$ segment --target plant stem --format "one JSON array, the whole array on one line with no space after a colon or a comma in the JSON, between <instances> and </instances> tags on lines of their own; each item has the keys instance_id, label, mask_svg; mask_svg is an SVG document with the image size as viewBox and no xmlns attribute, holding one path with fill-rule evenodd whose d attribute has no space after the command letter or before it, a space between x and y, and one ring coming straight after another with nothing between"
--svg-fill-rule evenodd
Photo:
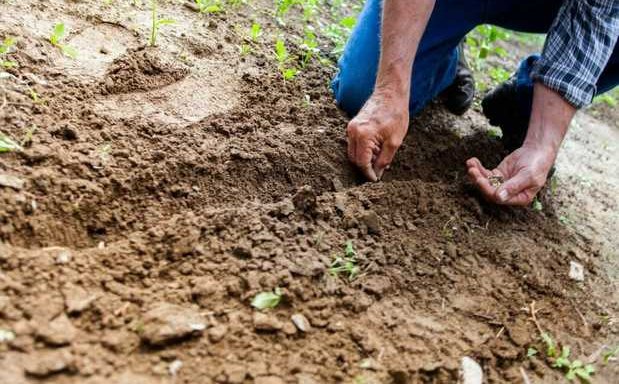
<instances>
[{"instance_id":1,"label":"plant stem","mask_svg":"<svg viewBox=\"0 0 619 384\"><path fill-rule=\"evenodd\" d=\"M157 0L153 0L151 1L152 13L152 27L150 41L150 45L153 46L156 44L157 30Z\"/></svg>"}]
</instances>

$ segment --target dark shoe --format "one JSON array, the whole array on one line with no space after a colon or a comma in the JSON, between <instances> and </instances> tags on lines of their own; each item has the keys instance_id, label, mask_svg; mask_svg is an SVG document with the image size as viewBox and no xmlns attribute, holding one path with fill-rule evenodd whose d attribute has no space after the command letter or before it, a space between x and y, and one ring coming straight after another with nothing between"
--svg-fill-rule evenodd
<instances>
[{"instance_id":1,"label":"dark shoe","mask_svg":"<svg viewBox=\"0 0 619 384\"><path fill-rule=\"evenodd\" d=\"M523 111L526 109L530 110L530 106L523 106L522 103L530 103L532 99L532 94L522 94L531 90L525 89L517 90L516 77L512 76L509 80L501 84L488 93L483 99L481 104L484 115L488 118L490 125L499 127L502 131L502 135L501 139L504 147L510 153L521 147L523 144L527 134L530 114ZM555 165L553 165L548 174L548 180L552 177L556 170Z\"/></svg>"},{"instance_id":2,"label":"dark shoe","mask_svg":"<svg viewBox=\"0 0 619 384\"><path fill-rule=\"evenodd\" d=\"M473 102L475 94L475 82L472 73L467 64L464 53L464 42L461 42L458 47L459 58L456 71L456 76L453 82L448 88L443 91L442 96L443 102L446 108L452 113L456 115L462 115L470 108Z\"/></svg>"},{"instance_id":3,"label":"dark shoe","mask_svg":"<svg viewBox=\"0 0 619 384\"><path fill-rule=\"evenodd\" d=\"M484 115L488 118L490 124L501 128L502 132L502 141L505 148L510 152L521 147L526 136L529 119L529 115L522 112L519 102L516 79L514 76L498 86L488 93L483 99L481 104Z\"/></svg>"}]
</instances>

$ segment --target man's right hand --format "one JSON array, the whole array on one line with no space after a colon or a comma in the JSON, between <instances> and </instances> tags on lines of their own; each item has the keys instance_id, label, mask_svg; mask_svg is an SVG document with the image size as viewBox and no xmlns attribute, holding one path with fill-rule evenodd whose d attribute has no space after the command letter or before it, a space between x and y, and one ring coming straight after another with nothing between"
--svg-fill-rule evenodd
<instances>
[{"instance_id":1,"label":"man's right hand","mask_svg":"<svg viewBox=\"0 0 619 384\"><path fill-rule=\"evenodd\" d=\"M408 96L397 95L390 92L383 92L375 91L355 118L350 121L347 128L348 146L348 156L351 162L358 166L367 178L374 182L380 180L385 170L391 163L407 132L409 123Z\"/></svg>"}]
</instances>

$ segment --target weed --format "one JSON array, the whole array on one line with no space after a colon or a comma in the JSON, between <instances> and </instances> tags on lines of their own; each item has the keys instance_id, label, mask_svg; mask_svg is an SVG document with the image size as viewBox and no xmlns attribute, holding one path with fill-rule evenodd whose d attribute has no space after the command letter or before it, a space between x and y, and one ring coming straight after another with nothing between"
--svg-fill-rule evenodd
<instances>
[{"instance_id":1,"label":"weed","mask_svg":"<svg viewBox=\"0 0 619 384\"><path fill-rule=\"evenodd\" d=\"M75 59L78 53L76 49L70 46L63 44L62 42L65 37L66 33L66 28L64 23L57 23L54 28L49 38L50 43L54 46L60 49L63 54L73 59Z\"/></svg>"},{"instance_id":2,"label":"weed","mask_svg":"<svg viewBox=\"0 0 619 384\"><path fill-rule=\"evenodd\" d=\"M619 345L613 349L603 352L602 356L603 362L604 364L608 364L608 362L612 359L614 359L618 354L619 356Z\"/></svg>"},{"instance_id":3,"label":"weed","mask_svg":"<svg viewBox=\"0 0 619 384\"><path fill-rule=\"evenodd\" d=\"M16 62L11 60L5 59L5 56L11 53L11 49L15 43L15 39L12 37L6 37L0 46L0 66L8 69L17 66Z\"/></svg>"},{"instance_id":4,"label":"weed","mask_svg":"<svg viewBox=\"0 0 619 384\"><path fill-rule=\"evenodd\" d=\"M356 18L351 16L340 19L338 23L328 25L324 32L325 36L331 40L335 46L331 53L332 55L339 56L343 51L345 45L352 30L356 23Z\"/></svg>"},{"instance_id":5,"label":"weed","mask_svg":"<svg viewBox=\"0 0 619 384\"><path fill-rule=\"evenodd\" d=\"M591 376L595 371L595 367L591 364L585 364L579 360L570 361L570 355L571 351L569 346L562 346L559 354L559 348L552 338L548 333L541 333L542 340L546 346L546 355L553 360L552 367L560 369L564 371L566 380L572 381L577 378L584 382L588 382L591 380ZM533 348L529 348L530 351Z\"/></svg>"},{"instance_id":6,"label":"weed","mask_svg":"<svg viewBox=\"0 0 619 384\"><path fill-rule=\"evenodd\" d=\"M158 15L157 6L157 0L151 0L152 21L151 36L150 35L149 46L155 46L159 29L161 26L174 24L176 22L171 19L160 19Z\"/></svg>"},{"instance_id":7,"label":"weed","mask_svg":"<svg viewBox=\"0 0 619 384\"><path fill-rule=\"evenodd\" d=\"M290 56L287 49L284 41L281 38L276 41L274 50L276 58L278 62L278 68L284 80L291 80L297 75L298 71L294 66L288 66L290 61Z\"/></svg>"},{"instance_id":8,"label":"weed","mask_svg":"<svg viewBox=\"0 0 619 384\"><path fill-rule=\"evenodd\" d=\"M529 347L527 351L527 357L532 357L538 354L538 352L535 348Z\"/></svg>"},{"instance_id":9,"label":"weed","mask_svg":"<svg viewBox=\"0 0 619 384\"><path fill-rule=\"evenodd\" d=\"M262 34L262 29L261 25L257 23L253 23L250 29L250 36L252 41L257 42L259 38Z\"/></svg>"},{"instance_id":10,"label":"weed","mask_svg":"<svg viewBox=\"0 0 619 384\"><path fill-rule=\"evenodd\" d=\"M267 309L271 309L277 307L281 300L282 294L280 288L275 288L274 292L262 292L256 295L252 300L251 305L255 308L260 310Z\"/></svg>"},{"instance_id":11,"label":"weed","mask_svg":"<svg viewBox=\"0 0 619 384\"><path fill-rule=\"evenodd\" d=\"M218 13L222 11L221 1L217 0L195 0L196 3L199 9L200 14L201 13L210 14Z\"/></svg>"},{"instance_id":12,"label":"weed","mask_svg":"<svg viewBox=\"0 0 619 384\"><path fill-rule=\"evenodd\" d=\"M345 251L343 256L336 255L328 270L332 276L339 276L340 273L345 273L350 281L354 280L360 272L360 268L357 264L356 256L357 256L356 252L353 246L352 241L348 241L345 247Z\"/></svg>"},{"instance_id":13,"label":"weed","mask_svg":"<svg viewBox=\"0 0 619 384\"><path fill-rule=\"evenodd\" d=\"M615 97L611 94L610 93L607 93L596 96L593 100L593 103L604 103L608 105L608 106L612 108L616 107L619 103Z\"/></svg>"},{"instance_id":14,"label":"weed","mask_svg":"<svg viewBox=\"0 0 619 384\"><path fill-rule=\"evenodd\" d=\"M539 199L536 197L535 197L532 203L532 209L537 212L541 212L543 210L543 206Z\"/></svg>"},{"instance_id":15,"label":"weed","mask_svg":"<svg viewBox=\"0 0 619 384\"><path fill-rule=\"evenodd\" d=\"M304 52L302 60L302 67L305 68L309 62L315 55L320 53L320 50L318 48L318 42L315 34L309 26L305 30L304 38L302 43L300 47Z\"/></svg>"},{"instance_id":16,"label":"weed","mask_svg":"<svg viewBox=\"0 0 619 384\"><path fill-rule=\"evenodd\" d=\"M247 44L241 44L239 47L240 54L241 56L245 56L252 52L251 51L251 46Z\"/></svg>"},{"instance_id":17,"label":"weed","mask_svg":"<svg viewBox=\"0 0 619 384\"><path fill-rule=\"evenodd\" d=\"M0 153L7 152L15 151L19 151L22 150L22 147L8 136L0 132Z\"/></svg>"}]
</instances>

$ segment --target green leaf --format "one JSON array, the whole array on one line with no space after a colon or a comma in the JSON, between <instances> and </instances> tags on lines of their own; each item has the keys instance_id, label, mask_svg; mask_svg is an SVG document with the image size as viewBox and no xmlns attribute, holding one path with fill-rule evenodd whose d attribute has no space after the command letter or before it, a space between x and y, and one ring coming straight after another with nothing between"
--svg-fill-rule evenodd
<instances>
[{"instance_id":1,"label":"green leaf","mask_svg":"<svg viewBox=\"0 0 619 384\"><path fill-rule=\"evenodd\" d=\"M345 17L340 20L339 24L344 27L350 29L352 29L356 24L356 18L351 16L347 17Z\"/></svg>"},{"instance_id":2,"label":"green leaf","mask_svg":"<svg viewBox=\"0 0 619 384\"><path fill-rule=\"evenodd\" d=\"M288 53L284 42L282 39L278 39L275 44L275 51L276 57L280 65L286 62L286 61L288 57Z\"/></svg>"},{"instance_id":3,"label":"green leaf","mask_svg":"<svg viewBox=\"0 0 619 384\"><path fill-rule=\"evenodd\" d=\"M350 240L346 242L346 244L345 253L346 257L355 257L356 255L356 253L354 249L353 244L351 240Z\"/></svg>"},{"instance_id":4,"label":"green leaf","mask_svg":"<svg viewBox=\"0 0 619 384\"><path fill-rule=\"evenodd\" d=\"M176 23L176 21L172 19L159 19L157 22L157 23L159 26L164 25L171 25Z\"/></svg>"},{"instance_id":5,"label":"green leaf","mask_svg":"<svg viewBox=\"0 0 619 384\"><path fill-rule=\"evenodd\" d=\"M282 295L280 290L277 287L274 292L262 292L256 295L251 303L252 306L260 310L267 309L271 309L277 307L281 300Z\"/></svg>"},{"instance_id":6,"label":"green leaf","mask_svg":"<svg viewBox=\"0 0 619 384\"><path fill-rule=\"evenodd\" d=\"M54 28L52 34L50 37L50 42L54 45L56 46L63 38L65 34L65 27L64 23L59 23L54 26Z\"/></svg>"},{"instance_id":7,"label":"green leaf","mask_svg":"<svg viewBox=\"0 0 619 384\"><path fill-rule=\"evenodd\" d=\"M70 46L63 45L61 46L60 46L62 53L66 56L71 57L69 58L74 59L77 57L78 53L76 49Z\"/></svg>"},{"instance_id":8,"label":"green leaf","mask_svg":"<svg viewBox=\"0 0 619 384\"><path fill-rule=\"evenodd\" d=\"M22 148L19 144L7 136L2 133L0 133L0 153L6 152L17 151L21 150Z\"/></svg>"},{"instance_id":9,"label":"green leaf","mask_svg":"<svg viewBox=\"0 0 619 384\"><path fill-rule=\"evenodd\" d=\"M9 52L10 48L15 44L15 39L12 37L6 37L2 44L0 46L0 54L4 54Z\"/></svg>"},{"instance_id":10,"label":"green leaf","mask_svg":"<svg viewBox=\"0 0 619 384\"><path fill-rule=\"evenodd\" d=\"M256 41L261 34L261 25L257 23L253 23L250 31L251 37L253 41Z\"/></svg>"},{"instance_id":11,"label":"green leaf","mask_svg":"<svg viewBox=\"0 0 619 384\"><path fill-rule=\"evenodd\" d=\"M602 356L603 356L603 362L604 364L608 364L609 360L612 358L613 358L619 354L619 346L615 347L615 348L608 351L605 351Z\"/></svg>"},{"instance_id":12,"label":"green leaf","mask_svg":"<svg viewBox=\"0 0 619 384\"><path fill-rule=\"evenodd\" d=\"M547 348L547 352L546 353L548 357L553 357L553 358L557 356L557 353L556 346L552 338L549 334L544 332L545 333L542 333L541 337Z\"/></svg>"},{"instance_id":13,"label":"green leaf","mask_svg":"<svg viewBox=\"0 0 619 384\"><path fill-rule=\"evenodd\" d=\"M537 355L538 351L534 348L530 347L529 349L528 347L527 353L527 357L531 357Z\"/></svg>"}]
</instances>

